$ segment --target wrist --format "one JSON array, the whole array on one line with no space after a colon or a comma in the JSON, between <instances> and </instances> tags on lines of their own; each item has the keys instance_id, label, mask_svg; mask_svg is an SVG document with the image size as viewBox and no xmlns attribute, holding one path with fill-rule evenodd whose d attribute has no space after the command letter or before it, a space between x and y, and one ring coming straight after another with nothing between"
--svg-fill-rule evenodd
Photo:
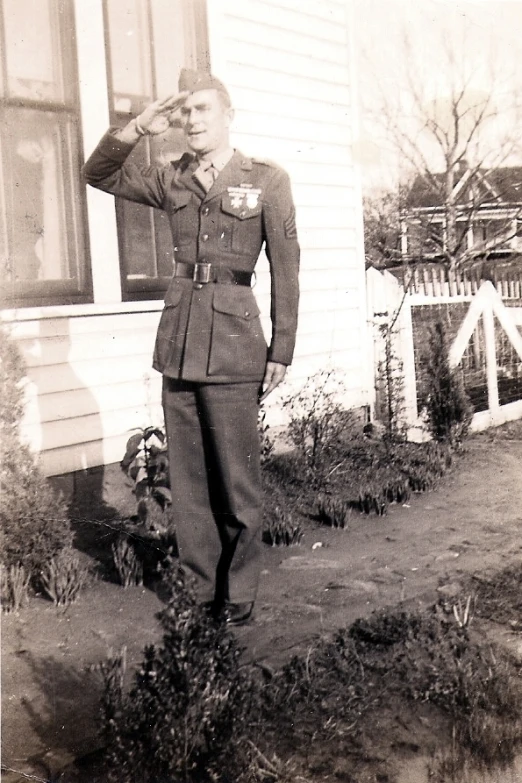
<instances>
[{"instance_id":1,"label":"wrist","mask_svg":"<svg viewBox=\"0 0 522 783\"><path fill-rule=\"evenodd\" d=\"M140 137L149 135L149 130L144 128L141 124L139 120L139 116L134 119L134 125L136 132Z\"/></svg>"}]
</instances>

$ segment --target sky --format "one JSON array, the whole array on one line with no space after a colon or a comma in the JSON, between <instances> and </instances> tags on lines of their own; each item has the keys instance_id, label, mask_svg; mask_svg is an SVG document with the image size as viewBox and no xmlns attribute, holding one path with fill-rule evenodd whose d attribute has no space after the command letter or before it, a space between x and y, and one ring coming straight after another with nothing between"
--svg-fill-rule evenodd
<instances>
[{"instance_id":1,"label":"sky","mask_svg":"<svg viewBox=\"0 0 522 783\"><path fill-rule=\"evenodd\" d=\"M388 104L401 112L405 117L408 113L408 78L418 85L426 101L441 100L448 94L450 81L466 78L474 95L492 95L499 115L489 126L482 142L493 157L498 152L500 141L509 136L513 141L513 149L503 165L522 164L522 0L352 0L354 17L359 99L361 120L356 152L362 167L364 188L388 188L405 175L405 165L394 152L385 129L373 121L372 114L385 94ZM450 69L446 67L445 46L454 53L455 61Z\"/></svg>"}]
</instances>

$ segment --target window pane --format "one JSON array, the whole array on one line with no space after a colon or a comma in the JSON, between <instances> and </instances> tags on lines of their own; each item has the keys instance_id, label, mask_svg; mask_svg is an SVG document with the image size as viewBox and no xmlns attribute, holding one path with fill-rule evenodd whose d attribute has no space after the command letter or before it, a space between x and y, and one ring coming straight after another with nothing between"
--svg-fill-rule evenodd
<instances>
[{"instance_id":1,"label":"window pane","mask_svg":"<svg viewBox=\"0 0 522 783\"><path fill-rule=\"evenodd\" d=\"M109 68L112 78L112 123L121 126L127 123L130 115L135 116L152 100L175 92L181 67L208 68L208 53L205 9L205 0L105 0L108 41ZM136 296L142 291L151 296L161 296L172 274L173 254L172 239L168 219L161 211L151 209L117 199L116 206L124 295ZM173 128L163 135L140 141L131 157L136 163L161 165L180 156L186 147L180 129Z\"/></svg>"},{"instance_id":2,"label":"window pane","mask_svg":"<svg viewBox=\"0 0 522 783\"><path fill-rule=\"evenodd\" d=\"M124 113L138 113L146 103L153 99L153 91L151 65L151 37L148 13L148 5L146 0L107 0L106 6L107 12L114 111Z\"/></svg>"},{"instance_id":3,"label":"window pane","mask_svg":"<svg viewBox=\"0 0 522 783\"><path fill-rule=\"evenodd\" d=\"M7 280L12 281L37 281L78 280L80 249L77 242L79 197L68 174L71 168L71 159L77 157L71 142L74 135L68 119L54 113L12 108L4 111L2 118L2 158L7 226L8 256Z\"/></svg>"},{"instance_id":4,"label":"window pane","mask_svg":"<svg viewBox=\"0 0 522 783\"><path fill-rule=\"evenodd\" d=\"M177 83L180 70L182 66L195 68L197 64L195 55L194 32L183 13L186 3L182 0L171 0L168 6L161 0L153 0L151 5L154 39L154 55L157 97L164 97L177 91Z\"/></svg>"},{"instance_id":5,"label":"window pane","mask_svg":"<svg viewBox=\"0 0 522 783\"><path fill-rule=\"evenodd\" d=\"M64 26L69 29L69 39L72 33L71 20L67 18L65 5L60 3L60 8L51 0L3 0L5 37L5 48L7 67L7 83L10 96L50 102L62 102L70 96L70 90L66 90L60 53L60 31Z\"/></svg>"}]
</instances>

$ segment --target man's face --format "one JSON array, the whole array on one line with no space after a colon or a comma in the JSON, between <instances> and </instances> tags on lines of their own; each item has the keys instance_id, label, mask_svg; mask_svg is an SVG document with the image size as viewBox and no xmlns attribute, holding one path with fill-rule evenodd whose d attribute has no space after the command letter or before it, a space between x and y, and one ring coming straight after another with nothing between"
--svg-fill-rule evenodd
<instances>
[{"instance_id":1,"label":"man's face","mask_svg":"<svg viewBox=\"0 0 522 783\"><path fill-rule=\"evenodd\" d=\"M181 118L181 124L189 146L192 151L198 155L219 151L229 146L229 129L232 117L232 110L225 107L220 99L218 92L214 89L206 89L189 94L180 110Z\"/></svg>"}]
</instances>

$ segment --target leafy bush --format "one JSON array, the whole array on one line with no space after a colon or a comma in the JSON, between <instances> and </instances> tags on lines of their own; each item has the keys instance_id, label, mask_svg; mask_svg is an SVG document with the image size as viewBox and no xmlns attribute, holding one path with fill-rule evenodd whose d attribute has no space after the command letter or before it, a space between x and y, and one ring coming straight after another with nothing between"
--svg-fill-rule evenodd
<instances>
[{"instance_id":1,"label":"leafy bush","mask_svg":"<svg viewBox=\"0 0 522 783\"><path fill-rule=\"evenodd\" d=\"M86 567L82 565L78 554L72 548L64 548L42 568L41 578L42 588L56 606L68 606L76 600L87 579L88 571Z\"/></svg>"},{"instance_id":2,"label":"leafy bush","mask_svg":"<svg viewBox=\"0 0 522 783\"><path fill-rule=\"evenodd\" d=\"M428 343L428 351L426 359L427 395L425 406L425 412L428 431L437 442L448 442L451 446L458 447L468 433L473 415L473 410L465 391L461 376L456 368L452 368L449 361L449 351L445 327L442 321L437 321L431 330Z\"/></svg>"},{"instance_id":3,"label":"leafy bush","mask_svg":"<svg viewBox=\"0 0 522 783\"><path fill-rule=\"evenodd\" d=\"M122 692L122 676L114 676L115 666L107 668L113 675L105 678L104 729L107 746L108 779L120 783L157 783L169 780L198 781L238 781L250 763L249 746L244 735L247 726L252 688L250 679L239 666L239 650L234 637L224 624L215 622L185 586L181 573L177 572L175 578L171 577L172 596L167 608L158 615L163 631L163 645L146 647L142 664L128 695Z\"/></svg>"},{"instance_id":4,"label":"leafy bush","mask_svg":"<svg viewBox=\"0 0 522 783\"><path fill-rule=\"evenodd\" d=\"M68 517L66 504L61 496L54 492L49 483L42 474L28 447L20 441L20 423L23 410L23 390L21 385L25 374L23 362L19 352L4 327L0 327L0 496L2 500L0 507L0 560L6 568L23 564L33 586L39 587L41 571L61 550L72 545L73 535Z\"/></svg>"}]
</instances>

